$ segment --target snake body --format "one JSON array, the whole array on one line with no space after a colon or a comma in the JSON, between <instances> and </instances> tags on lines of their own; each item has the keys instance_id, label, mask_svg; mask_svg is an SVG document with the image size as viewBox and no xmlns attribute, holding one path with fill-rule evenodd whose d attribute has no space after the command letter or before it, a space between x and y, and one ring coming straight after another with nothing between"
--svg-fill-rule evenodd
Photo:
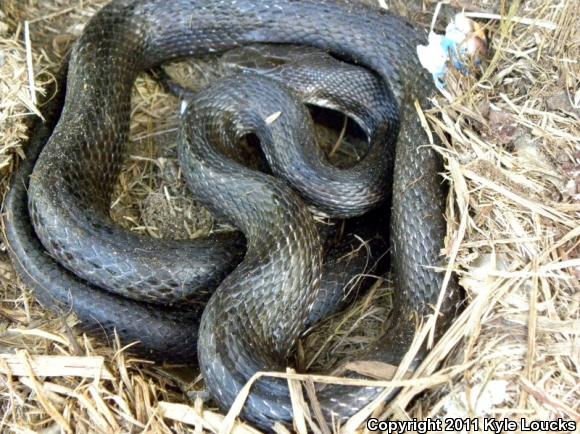
<instances>
[{"instance_id":1,"label":"snake body","mask_svg":"<svg viewBox=\"0 0 580 434\"><path fill-rule=\"evenodd\" d=\"M292 133L285 119L300 115L285 91L272 82L260 87L245 78L237 78L239 87L234 93L222 84L218 97L214 87L199 95L186 113L190 121L202 121L200 129L185 122L180 135L179 154L193 192L212 209L226 216L244 232L248 250L242 261L242 237L221 237L195 242L161 241L137 237L111 225L107 213L111 192L119 172L128 135L131 87L138 73L172 59L224 50L251 43L299 44L317 47L371 69L388 87L388 93L398 110L400 130L396 143L391 228L393 270L398 284L392 326L362 357L398 365L413 338L416 319L431 313L441 287L443 277L429 266L439 264L446 228L444 217L445 190L438 175L442 163L429 144L415 111L415 101L425 103L433 88L429 77L419 66L414 51L425 35L398 17L352 2L310 0L238 1L179 0L118 0L105 7L89 22L71 53L63 112L55 108L45 124L37 127L25 162L5 203L7 235L16 267L26 281L47 299L72 300L73 308L92 323L118 327L124 336L144 341L157 353L171 351L187 358L195 349L197 307L192 303L180 308L148 305L143 300L164 304L195 301L200 288L218 287L203 314L198 339L200 365L210 391L222 407L228 407L247 380L258 370L283 369L294 343L306 327L317 298L322 265L322 247L311 218L299 196L284 181L243 169L229 153L241 130L254 132L265 142ZM333 185L361 185L352 197L372 198L361 205L335 199L339 189L332 190L321 207L333 215L348 216L362 213L378 201L370 195L373 183L360 183L360 175L377 180L389 167L388 159L371 159L363 174L349 178L357 169L341 173L329 168L319 179ZM293 417L285 382L263 380L252 391L244 411L247 418L264 427ZM375 388L327 387L318 393L323 411L344 418L353 414L381 392ZM440 329L444 329L456 309L460 291L452 280L441 307ZM302 168L279 165L289 154L277 155L274 148L269 161L274 170L290 178ZM231 110L226 117L217 113L232 107L231 100L242 100L256 110ZM317 201L300 178L289 179L308 200ZM216 131L217 126L237 126L235 135ZM221 150L206 146L207 140L221 139ZM268 124L269 115L281 106L281 117ZM27 210L27 175L35 166L29 185ZM94 286L105 287L116 294L99 291ZM121 296L142 300L134 304ZM325 166L319 158L313 166Z\"/></svg>"}]
</instances>

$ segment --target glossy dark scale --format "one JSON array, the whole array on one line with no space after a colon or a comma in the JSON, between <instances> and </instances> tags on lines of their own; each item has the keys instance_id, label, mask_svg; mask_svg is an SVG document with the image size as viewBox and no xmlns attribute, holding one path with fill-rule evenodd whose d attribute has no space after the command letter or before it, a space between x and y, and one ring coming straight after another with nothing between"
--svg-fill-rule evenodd
<instances>
[{"instance_id":1,"label":"glossy dark scale","mask_svg":"<svg viewBox=\"0 0 580 434\"><path fill-rule=\"evenodd\" d=\"M446 226L444 221L445 191L439 176L441 161L429 145L414 108L415 100L424 106L433 88L429 75L420 67L414 50L426 35L401 19L357 3L322 0L228 0L121 0L111 3L91 20L72 51L66 86L66 100L59 120L59 104L49 106L46 125L39 124L29 146L29 157L16 178L6 204L6 230L16 268L44 303L70 305L90 329L117 330L124 340L139 340L154 356L192 357L200 312L196 304L173 308L131 301L112 293L163 304L192 299L198 290L219 286L205 311L199 332L199 356L206 383L218 403L226 409L255 370L285 369L287 354L306 325L319 295L316 290L323 274L321 242L302 200L284 181L238 167L220 151L202 144L216 136L226 145L237 137L215 130L220 123L216 108L227 110L228 102L210 93L202 94L188 112L188 119L202 121L202 127L184 126L179 159L196 171L186 174L195 194L236 223L247 239L248 253L233 274L228 274L242 258L242 237L189 241L154 240L136 236L112 225L107 213L111 191L119 173L128 133L131 87L138 72L173 58L224 50L251 43L282 43L314 46L370 68L388 87L387 96L399 119L392 193L392 264L398 286L391 328L362 358L397 364L403 358L414 332L416 319L431 313L442 283L442 275L427 267L439 264ZM355 215L377 204L375 181L390 170L390 158L372 158L363 172L340 171L315 164L302 166L328 172L307 174L334 187L321 207L334 215ZM243 415L263 427L291 419L291 407L285 382L263 380L253 388ZM286 99L282 118L269 127L263 122L269 113L258 111L277 107L283 99L277 91L263 92L270 97L264 107L254 101L256 90L250 82L237 90L258 112L239 114L235 123L252 129L264 139L278 127L282 136L294 131L284 122L300 112ZM354 414L380 391L370 388L327 387L318 394L324 412L343 418ZM443 331L454 313L460 295L455 281L450 282L438 327ZM296 187L310 202L317 202L306 183ZM355 186L351 197L338 184ZM30 183L27 197L28 177L40 152ZM285 172L272 158L274 172ZM61 264L46 254L42 244ZM349 198L336 200L336 193Z\"/></svg>"}]
</instances>

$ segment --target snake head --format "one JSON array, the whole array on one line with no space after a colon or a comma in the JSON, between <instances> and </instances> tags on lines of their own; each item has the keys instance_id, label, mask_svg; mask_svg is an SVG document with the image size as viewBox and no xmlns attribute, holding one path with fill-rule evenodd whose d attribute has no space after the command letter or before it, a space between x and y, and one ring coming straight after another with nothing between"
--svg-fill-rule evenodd
<instances>
[{"instance_id":1,"label":"snake head","mask_svg":"<svg viewBox=\"0 0 580 434\"><path fill-rule=\"evenodd\" d=\"M221 61L225 69L230 72L257 73L263 75L281 72L288 68L293 68L300 67L304 65L319 65L335 61L330 55L318 49L312 47L304 46L281 44L253 44L228 51L222 56Z\"/></svg>"}]
</instances>

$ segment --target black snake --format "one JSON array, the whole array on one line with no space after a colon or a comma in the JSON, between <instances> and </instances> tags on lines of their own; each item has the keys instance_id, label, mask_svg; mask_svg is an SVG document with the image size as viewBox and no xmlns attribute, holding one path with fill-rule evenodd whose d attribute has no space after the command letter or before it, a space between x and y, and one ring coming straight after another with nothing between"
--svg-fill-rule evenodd
<instances>
[{"instance_id":1,"label":"black snake","mask_svg":"<svg viewBox=\"0 0 580 434\"><path fill-rule=\"evenodd\" d=\"M438 175L442 163L430 147L417 115L414 102L425 103L433 88L429 75L419 66L414 50L425 36L402 19L354 2L309 0L231 1L188 0L118 0L103 8L88 24L73 49L68 68L66 94L61 114L58 100L48 107L45 123L37 125L28 152L5 203L7 236L17 271L45 303L67 302L90 328L116 329L124 340L139 340L156 355L172 354L176 358L190 358L198 338L199 361L209 389L222 407L227 408L245 383L256 371L285 369L290 350L307 325L315 301L322 263L322 245L302 200L281 180L243 168L230 151L242 133L255 133L264 144L294 134L299 143L305 139L285 121L303 114L280 87L263 77L261 83L242 76L204 90L188 108L180 136L179 155L190 187L205 204L240 227L247 241L247 252L241 262L242 237L215 237L194 243L137 237L110 224L107 211L112 190L120 169L129 128L130 90L138 73L171 59L222 51L250 43L302 44L317 47L373 70L386 84L398 111L400 130L397 140L392 195L391 239L393 269L398 285L392 322L385 335L361 357L396 365L401 361L414 334L416 319L431 313L441 287L442 275L428 266L439 264L446 227L444 219L445 189ZM341 172L327 166L319 155L311 162L327 171L318 179L333 186L322 209L340 216L359 215L375 204L374 183L388 167L388 159L374 158L357 178L351 176L357 169ZM262 426L291 419L292 411L285 382L262 379L253 389L244 409L244 416ZM379 389L340 387L320 389L319 398L323 410L343 418L350 416L377 395ZM274 172L293 176L304 172L303 162L313 155L276 154L276 148L265 154ZM450 282L441 311L440 330L452 319L460 295L455 281ZM198 336L196 325L201 309L194 301L198 289L219 285L204 311ZM135 301L96 289L95 284L127 296L166 304L185 299L193 303L179 307L168 307ZM367 200L355 206L349 201L335 199L351 181L357 186L352 197ZM316 201L300 177L295 177L296 188L309 200ZM219 137L220 149L207 146L207 140ZM231 100L238 102L238 110L231 110ZM279 117L270 117L284 103ZM295 164L291 171L280 161ZM78 275L67 272L55 259Z\"/></svg>"}]
</instances>

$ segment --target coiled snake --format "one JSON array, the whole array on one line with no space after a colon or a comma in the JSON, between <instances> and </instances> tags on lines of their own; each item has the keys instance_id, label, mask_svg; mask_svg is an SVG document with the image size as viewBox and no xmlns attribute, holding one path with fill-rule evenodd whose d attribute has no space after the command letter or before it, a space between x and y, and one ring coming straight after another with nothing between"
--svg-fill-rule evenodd
<instances>
[{"instance_id":1,"label":"coiled snake","mask_svg":"<svg viewBox=\"0 0 580 434\"><path fill-rule=\"evenodd\" d=\"M415 101L425 103L432 90L430 79L416 61L415 48L425 36L401 19L354 2L310 0L276 0L265 2L250 0L118 0L103 8L88 24L71 52L63 110L55 101L46 112L47 123L38 125L29 145L28 159L23 163L5 203L7 237L17 271L45 303L64 302L71 306L90 328L116 329L125 340L139 340L157 356L191 357L197 338L199 359L206 383L219 405L227 409L248 379L258 370L283 370L294 344L304 330L317 299L323 250L316 229L302 199L282 180L240 166L231 152L240 136L252 132L260 138L273 173L283 173L309 201L317 202L305 181L310 175L304 167L325 169L317 181L331 185L323 210L344 217L363 213L375 204L376 183L389 168L389 159L373 158L363 172L334 170L311 151L282 151L268 144L291 137L304 144L303 130L292 128L290 120L306 115L282 87L265 78L256 81L243 76L225 81L200 93L187 110L180 136L179 157L192 192L212 210L228 218L244 233L248 249L242 261L242 237L215 237L195 242L140 238L111 225L107 212L112 189L119 172L128 133L131 87L138 73L171 59L225 50L250 43L300 44L321 48L339 57L366 66L387 84L393 106L398 108L400 131L396 144L391 218L392 262L398 285L392 324L384 336L361 357L398 365L415 332L415 319L430 314L441 289L442 275L428 266L438 265L446 227L444 219L445 190L438 175L442 163L428 143L415 111ZM244 409L244 416L264 427L293 418L286 384L276 380L261 380L253 389ZM318 397L324 412L343 418L353 414L378 394L378 388L328 387L319 391ZM195 303L177 307L148 304L143 299L169 305L181 300L194 301L199 288L218 287L205 309L198 332L196 325L202 309ZM443 330L455 311L460 292L452 280L442 305L440 326ZM99 290L92 285L104 287L124 297ZM271 115L279 109L282 115L272 121ZM219 147L207 146L217 138ZM356 188L342 190L351 183Z\"/></svg>"}]
</instances>

